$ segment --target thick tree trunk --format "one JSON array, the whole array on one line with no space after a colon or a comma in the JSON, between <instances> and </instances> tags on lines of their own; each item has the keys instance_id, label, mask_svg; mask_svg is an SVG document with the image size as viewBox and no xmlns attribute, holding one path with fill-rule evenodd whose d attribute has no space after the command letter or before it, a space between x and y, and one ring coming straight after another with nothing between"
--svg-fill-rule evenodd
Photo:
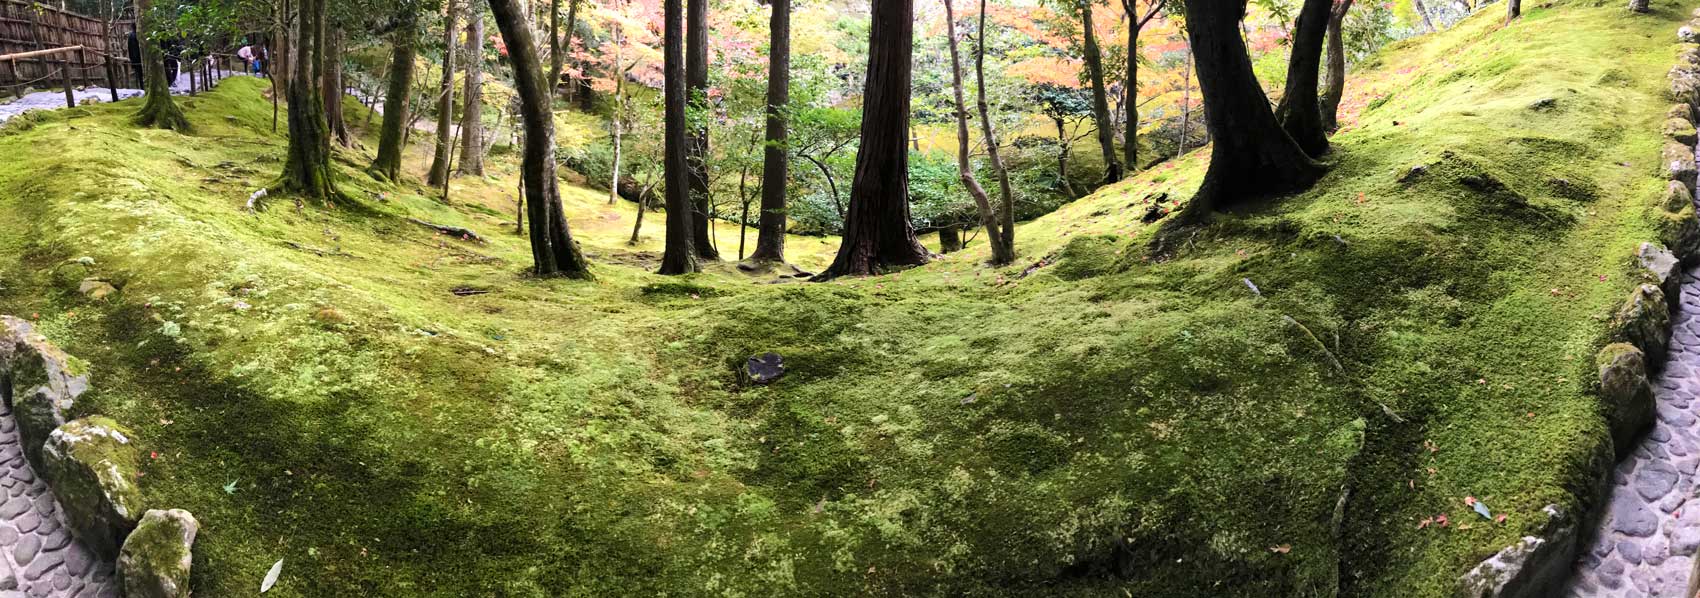
<instances>
[{"instance_id":1,"label":"thick tree trunk","mask_svg":"<svg viewBox=\"0 0 1700 598\"><path fill-rule=\"evenodd\" d=\"M428 173L427 182L431 187L443 186L449 177L449 162L451 158L452 145L454 93L453 76L455 70L456 38L458 31L459 4L454 0L448 1L445 14L444 37L443 75L439 89L438 110L435 135L435 153Z\"/></svg>"},{"instance_id":2,"label":"thick tree trunk","mask_svg":"<svg viewBox=\"0 0 1700 598\"><path fill-rule=\"evenodd\" d=\"M1354 0L1338 0L1331 11L1328 26L1328 41L1326 51L1326 84L1320 100L1322 126L1325 131L1331 133L1338 129L1338 108L1343 96L1345 81L1345 61L1342 32L1343 20Z\"/></svg>"},{"instance_id":3,"label":"thick tree trunk","mask_svg":"<svg viewBox=\"0 0 1700 598\"><path fill-rule=\"evenodd\" d=\"M925 264L931 257L917 239L910 218L907 183L909 117L912 76L913 16L912 0L872 0L871 25L861 135L843 239L833 264L817 278L823 280L846 275L872 275L891 267Z\"/></svg>"},{"instance_id":4,"label":"thick tree trunk","mask_svg":"<svg viewBox=\"0 0 1700 598\"><path fill-rule=\"evenodd\" d=\"M959 178L967 189L975 203L991 249L991 264L1002 265L1014 261L1010 248L1004 245L1000 220L985 191L975 176L970 161L970 150L968 116L955 27L954 11L952 0L944 0L946 15L946 31L952 70L951 76L958 144L957 163ZM941 231L941 244L945 238ZM950 227L951 232L955 232L954 227Z\"/></svg>"},{"instance_id":5,"label":"thick tree trunk","mask_svg":"<svg viewBox=\"0 0 1700 598\"><path fill-rule=\"evenodd\" d=\"M418 29L417 16L405 8L399 15L404 22L392 35L392 56L383 108L383 118L376 158L368 170L373 175L388 181L397 182L401 180L400 164L404 146L404 135L410 118L408 107L414 73L414 64L417 48Z\"/></svg>"},{"instance_id":6,"label":"thick tree trunk","mask_svg":"<svg viewBox=\"0 0 1700 598\"><path fill-rule=\"evenodd\" d=\"M281 184L283 190L314 198L336 198L329 165L330 139L319 85L312 84L323 70L324 48L322 42L324 11L324 0L301 0L296 39L298 51L291 80L297 82L288 91L288 120L289 142Z\"/></svg>"},{"instance_id":7,"label":"thick tree trunk","mask_svg":"<svg viewBox=\"0 0 1700 598\"><path fill-rule=\"evenodd\" d=\"M691 116L686 148L686 157L689 191L692 207L693 239L698 257L704 260L719 260L718 252L714 245L710 225L712 209L708 173L709 136L706 124L709 108L707 99L708 55L707 0L687 0L686 35L686 78L687 100Z\"/></svg>"},{"instance_id":8,"label":"thick tree trunk","mask_svg":"<svg viewBox=\"0 0 1700 598\"><path fill-rule=\"evenodd\" d=\"M942 227L938 230L940 245L940 253L946 254L960 251L963 247L960 231L955 225Z\"/></svg>"},{"instance_id":9,"label":"thick tree trunk","mask_svg":"<svg viewBox=\"0 0 1700 598\"><path fill-rule=\"evenodd\" d=\"M468 11L467 38L465 48L465 90L463 102L463 115L461 120L462 160L457 170L461 174L479 176L484 174L483 160L484 149L482 119L482 70L484 29L482 12L469 4Z\"/></svg>"},{"instance_id":10,"label":"thick tree trunk","mask_svg":"<svg viewBox=\"0 0 1700 598\"><path fill-rule=\"evenodd\" d=\"M165 73L163 53L158 42L151 38L152 32L158 27L151 15L152 0L136 0L139 19L138 36L142 50L145 92L144 104L136 116L137 122L143 126L186 132L191 128L185 116L172 99L169 91L170 83Z\"/></svg>"},{"instance_id":11,"label":"thick tree trunk","mask_svg":"<svg viewBox=\"0 0 1700 598\"><path fill-rule=\"evenodd\" d=\"M664 181L666 200L665 247L659 274L673 275L700 271L693 235L692 203L689 192L689 175L687 162L685 54L683 0L664 0Z\"/></svg>"},{"instance_id":12,"label":"thick tree trunk","mask_svg":"<svg viewBox=\"0 0 1700 598\"><path fill-rule=\"evenodd\" d=\"M344 89L341 62L344 35L340 27L333 27L323 41L325 45L325 61L321 83L328 128L331 134L341 146L347 147L351 145L351 138L344 118L343 103Z\"/></svg>"},{"instance_id":13,"label":"thick tree trunk","mask_svg":"<svg viewBox=\"0 0 1700 598\"><path fill-rule=\"evenodd\" d=\"M1114 129L1108 105L1100 50L1094 29L1092 4L1095 0L1080 0L1080 8L1084 45L1084 59L1091 84L1094 121L1097 128L1097 138L1102 151L1105 167L1104 185L1120 180L1122 171L1114 145Z\"/></svg>"},{"instance_id":14,"label":"thick tree trunk","mask_svg":"<svg viewBox=\"0 0 1700 598\"><path fill-rule=\"evenodd\" d=\"M572 238L561 204L555 167L554 121L550 107L551 96L529 25L524 19L520 0L489 0L494 19L507 47L514 74L515 89L520 101L525 133L522 154L522 178L530 220L529 234L534 260L534 273L539 276L563 276L585 279L591 278L588 264Z\"/></svg>"},{"instance_id":15,"label":"thick tree trunk","mask_svg":"<svg viewBox=\"0 0 1700 598\"><path fill-rule=\"evenodd\" d=\"M785 238L787 219L787 193L789 162L787 107L789 102L790 64L790 0L772 0L772 13L770 19L770 40L769 73L766 101L766 121L758 237L755 249L748 259L753 262L784 262Z\"/></svg>"},{"instance_id":16,"label":"thick tree trunk","mask_svg":"<svg viewBox=\"0 0 1700 598\"><path fill-rule=\"evenodd\" d=\"M987 149L989 161L998 181L1001 201L1000 220L1001 242L1013 260L1014 254L1014 199L1008 170L1001 158L999 141L992 123L989 106L986 97L987 88L984 71L987 1L981 0L980 5L975 71L977 83L977 106L983 139ZM1128 165L1128 171L1134 170L1131 161ZM994 246L998 240L993 240Z\"/></svg>"},{"instance_id":17,"label":"thick tree trunk","mask_svg":"<svg viewBox=\"0 0 1700 598\"><path fill-rule=\"evenodd\" d=\"M1520 7L1521 5L1520 0L1506 0L1507 9L1506 22L1508 24L1520 16Z\"/></svg>"},{"instance_id":18,"label":"thick tree trunk","mask_svg":"<svg viewBox=\"0 0 1700 598\"><path fill-rule=\"evenodd\" d=\"M1320 157L1328 151L1329 147L1318 100L1318 78L1324 40L1330 18L1331 0L1304 0L1295 27L1284 93L1275 113L1283 128L1306 153L1313 157Z\"/></svg>"},{"instance_id":19,"label":"thick tree trunk","mask_svg":"<svg viewBox=\"0 0 1700 598\"><path fill-rule=\"evenodd\" d=\"M1254 200L1306 189L1321 176L1323 168L1308 157L1293 139L1281 128L1254 73L1238 25L1245 13L1246 0L1185 0L1189 38L1197 63L1198 78L1204 101L1207 129L1214 142L1210 163L1202 185L1185 210L1178 224L1199 222L1211 212L1241 206Z\"/></svg>"}]
</instances>

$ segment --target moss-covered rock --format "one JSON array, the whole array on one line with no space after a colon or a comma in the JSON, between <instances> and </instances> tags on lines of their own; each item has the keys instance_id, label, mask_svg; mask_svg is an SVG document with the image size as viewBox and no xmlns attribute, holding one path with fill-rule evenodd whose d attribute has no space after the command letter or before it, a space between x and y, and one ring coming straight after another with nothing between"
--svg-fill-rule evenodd
<instances>
[{"instance_id":1,"label":"moss-covered rock","mask_svg":"<svg viewBox=\"0 0 1700 598\"><path fill-rule=\"evenodd\" d=\"M11 406L20 429L24 453L34 467L41 468L41 447L50 433L65 421L65 416L79 397L89 389L87 368L85 364L69 356L36 332L30 322L10 316L0 316L0 397Z\"/></svg>"},{"instance_id":2,"label":"moss-covered rock","mask_svg":"<svg viewBox=\"0 0 1700 598\"><path fill-rule=\"evenodd\" d=\"M1693 205L1686 205L1673 212L1660 211L1655 222L1659 232L1659 241L1670 248L1683 263L1691 263L1700 258L1700 220L1697 220L1696 209Z\"/></svg>"},{"instance_id":3,"label":"moss-covered rock","mask_svg":"<svg viewBox=\"0 0 1700 598\"><path fill-rule=\"evenodd\" d=\"M135 527L142 512L141 495L135 481L139 478L140 457L132 432L107 417L94 416L68 422L52 432L43 448L44 474L63 509L71 530L85 545L106 558L116 558L125 538Z\"/></svg>"},{"instance_id":4,"label":"moss-covered rock","mask_svg":"<svg viewBox=\"0 0 1700 598\"><path fill-rule=\"evenodd\" d=\"M1666 210L1672 212L1679 212L1685 207L1692 206L1694 202L1692 193L1681 183L1677 181L1668 181L1665 191L1661 199L1660 205Z\"/></svg>"},{"instance_id":5,"label":"moss-covered rock","mask_svg":"<svg viewBox=\"0 0 1700 598\"><path fill-rule=\"evenodd\" d=\"M1643 351L1628 343L1613 343L1602 349L1596 358L1603 412L1612 436L1615 456L1620 460L1629 454L1637 437L1652 421L1654 414L1654 401L1647 373Z\"/></svg>"},{"instance_id":6,"label":"moss-covered rock","mask_svg":"<svg viewBox=\"0 0 1700 598\"><path fill-rule=\"evenodd\" d=\"M1681 269L1679 259L1670 251L1654 243L1642 243L1637 251L1637 260L1649 282L1658 286L1667 298L1679 297L1681 280Z\"/></svg>"},{"instance_id":7,"label":"moss-covered rock","mask_svg":"<svg viewBox=\"0 0 1700 598\"><path fill-rule=\"evenodd\" d=\"M1667 77L1669 88L1669 100L1684 103L1693 106L1700 104L1700 78L1695 75L1693 66L1680 64L1668 72Z\"/></svg>"},{"instance_id":8,"label":"moss-covered rock","mask_svg":"<svg viewBox=\"0 0 1700 598\"><path fill-rule=\"evenodd\" d=\"M1691 123L1694 121L1694 112L1692 107L1687 104L1681 103L1674 103L1667 110L1667 119L1679 119L1687 121Z\"/></svg>"},{"instance_id":9,"label":"moss-covered rock","mask_svg":"<svg viewBox=\"0 0 1700 598\"><path fill-rule=\"evenodd\" d=\"M1652 363L1662 363L1670 337L1670 312L1662 290L1651 284L1642 284L1636 288L1614 317L1612 329L1614 341L1628 343L1640 349Z\"/></svg>"},{"instance_id":10,"label":"moss-covered rock","mask_svg":"<svg viewBox=\"0 0 1700 598\"><path fill-rule=\"evenodd\" d=\"M1696 129L1694 124L1687 119L1674 118L1666 120L1661 131L1667 138L1692 147L1696 142Z\"/></svg>"},{"instance_id":11,"label":"moss-covered rock","mask_svg":"<svg viewBox=\"0 0 1700 598\"><path fill-rule=\"evenodd\" d=\"M1556 505L1549 505L1543 509L1548 519L1538 534L1524 537L1517 543L1502 550L1464 575L1455 596L1459 598L1533 598L1555 595L1561 589L1571 570L1571 563L1579 538L1577 522Z\"/></svg>"},{"instance_id":12,"label":"moss-covered rock","mask_svg":"<svg viewBox=\"0 0 1700 598\"><path fill-rule=\"evenodd\" d=\"M1663 163L1665 172L1669 180L1681 182L1685 185L1694 186L1697 172L1695 157L1695 152L1693 148L1674 141L1668 141L1665 146L1663 152Z\"/></svg>"},{"instance_id":13,"label":"moss-covered rock","mask_svg":"<svg viewBox=\"0 0 1700 598\"><path fill-rule=\"evenodd\" d=\"M162 510L148 510L134 530L124 542L117 563L117 572L123 596L127 598L177 598L189 596L189 580L191 573L193 543L198 532L198 522L189 512L180 509Z\"/></svg>"}]
</instances>

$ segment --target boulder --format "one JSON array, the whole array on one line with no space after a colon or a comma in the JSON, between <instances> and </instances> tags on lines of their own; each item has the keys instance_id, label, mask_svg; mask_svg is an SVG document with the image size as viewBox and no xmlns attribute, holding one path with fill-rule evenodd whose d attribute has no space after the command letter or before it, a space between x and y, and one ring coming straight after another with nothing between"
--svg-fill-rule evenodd
<instances>
[{"instance_id":1,"label":"boulder","mask_svg":"<svg viewBox=\"0 0 1700 598\"><path fill-rule=\"evenodd\" d=\"M1696 77L1695 66L1680 64L1668 71L1667 76L1669 87L1669 100L1690 105L1691 107L1700 106L1700 77Z\"/></svg>"},{"instance_id":2,"label":"boulder","mask_svg":"<svg viewBox=\"0 0 1700 598\"><path fill-rule=\"evenodd\" d=\"M1700 221L1696 217L1696 208L1692 205L1686 205L1673 212L1661 211L1656 220L1656 225L1659 231L1659 241L1672 250L1679 259L1686 263L1693 263L1700 258Z\"/></svg>"},{"instance_id":3,"label":"boulder","mask_svg":"<svg viewBox=\"0 0 1700 598\"><path fill-rule=\"evenodd\" d=\"M1677 33L1679 41L1686 43L1700 43L1700 30L1688 25L1684 25L1678 29Z\"/></svg>"},{"instance_id":4,"label":"boulder","mask_svg":"<svg viewBox=\"0 0 1700 598\"><path fill-rule=\"evenodd\" d=\"M1515 544L1500 551L1461 577L1456 597L1461 598L1531 598L1557 595L1570 574L1578 540L1577 522L1554 504L1543 509L1548 519L1536 535L1524 536Z\"/></svg>"},{"instance_id":5,"label":"boulder","mask_svg":"<svg viewBox=\"0 0 1700 598\"><path fill-rule=\"evenodd\" d=\"M1637 261L1646 272L1651 282L1660 288L1667 300L1680 297L1681 273L1680 261L1673 253L1656 244L1643 242L1637 250Z\"/></svg>"},{"instance_id":6,"label":"boulder","mask_svg":"<svg viewBox=\"0 0 1700 598\"><path fill-rule=\"evenodd\" d=\"M189 512L179 509L147 511L134 530L123 543L116 570L122 594L125 598L182 598L190 595L189 584L192 561L192 547L198 532L198 522Z\"/></svg>"},{"instance_id":7,"label":"boulder","mask_svg":"<svg viewBox=\"0 0 1700 598\"><path fill-rule=\"evenodd\" d=\"M1613 343L1602 349L1596 358L1600 387L1600 396L1611 435L1616 459L1621 460L1635 448L1636 438L1653 422L1655 405L1642 351L1626 343Z\"/></svg>"},{"instance_id":8,"label":"boulder","mask_svg":"<svg viewBox=\"0 0 1700 598\"><path fill-rule=\"evenodd\" d=\"M1662 128L1662 132L1668 139L1676 141L1690 147L1696 145L1697 134L1695 125L1686 119L1674 118L1666 120Z\"/></svg>"},{"instance_id":9,"label":"boulder","mask_svg":"<svg viewBox=\"0 0 1700 598\"><path fill-rule=\"evenodd\" d=\"M140 450L134 445L134 433L103 415L70 421L52 432L42 451L45 466L43 472L61 506L71 531L86 546L104 558L113 559L142 514L140 493L136 484L141 463Z\"/></svg>"},{"instance_id":10,"label":"boulder","mask_svg":"<svg viewBox=\"0 0 1700 598\"><path fill-rule=\"evenodd\" d=\"M751 382L762 385L769 384L784 376L785 370L782 357L775 353L770 352L751 356L747 359L744 372Z\"/></svg>"},{"instance_id":11,"label":"boulder","mask_svg":"<svg viewBox=\"0 0 1700 598\"><path fill-rule=\"evenodd\" d=\"M1686 206L1692 206L1694 202L1694 194L1682 183L1675 181L1668 181L1665 192L1660 202L1664 209L1670 212L1679 212Z\"/></svg>"},{"instance_id":12,"label":"boulder","mask_svg":"<svg viewBox=\"0 0 1700 598\"><path fill-rule=\"evenodd\" d=\"M1648 363L1658 364L1663 363L1670 336L1670 311L1661 288L1651 284L1643 284L1638 286L1613 318L1612 329L1612 342L1626 342L1640 349L1645 355Z\"/></svg>"},{"instance_id":13,"label":"boulder","mask_svg":"<svg viewBox=\"0 0 1700 598\"><path fill-rule=\"evenodd\" d=\"M1690 43L1686 43L1681 46L1677 61L1677 65L1687 65L1693 67L1700 67L1700 45Z\"/></svg>"},{"instance_id":14,"label":"boulder","mask_svg":"<svg viewBox=\"0 0 1700 598\"><path fill-rule=\"evenodd\" d=\"M107 297L118 292L118 289L108 281L98 278L85 278L79 285L78 292L92 300L98 301L103 300Z\"/></svg>"},{"instance_id":15,"label":"boulder","mask_svg":"<svg viewBox=\"0 0 1700 598\"><path fill-rule=\"evenodd\" d=\"M51 432L66 421L66 416L80 396L89 390L87 364L69 356L35 332L30 322L9 316L0 316L0 398L10 405L20 430L24 454L38 470L41 466L41 447Z\"/></svg>"},{"instance_id":16,"label":"boulder","mask_svg":"<svg viewBox=\"0 0 1700 598\"><path fill-rule=\"evenodd\" d=\"M1692 123L1695 120L1693 108L1686 104L1678 103L1674 103L1667 109L1667 119L1681 119Z\"/></svg>"},{"instance_id":17,"label":"boulder","mask_svg":"<svg viewBox=\"0 0 1700 598\"><path fill-rule=\"evenodd\" d=\"M1700 173L1696 166L1695 151L1692 147L1673 141L1668 141L1664 148L1662 158L1668 180L1677 181L1691 188L1695 185L1696 175Z\"/></svg>"}]
</instances>

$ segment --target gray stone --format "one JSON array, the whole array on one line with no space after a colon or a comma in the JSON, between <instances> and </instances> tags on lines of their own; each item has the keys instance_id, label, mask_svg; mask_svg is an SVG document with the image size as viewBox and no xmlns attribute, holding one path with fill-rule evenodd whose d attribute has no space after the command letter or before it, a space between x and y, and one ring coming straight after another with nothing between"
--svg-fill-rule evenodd
<instances>
[{"instance_id":1,"label":"gray stone","mask_svg":"<svg viewBox=\"0 0 1700 598\"><path fill-rule=\"evenodd\" d=\"M1685 25L1678 29L1677 33L1679 41L1686 43L1700 43L1700 31Z\"/></svg>"},{"instance_id":2,"label":"gray stone","mask_svg":"<svg viewBox=\"0 0 1700 598\"><path fill-rule=\"evenodd\" d=\"M1695 125L1690 121L1683 119L1667 119L1662 127L1662 133L1669 139L1691 147L1695 145L1697 137Z\"/></svg>"},{"instance_id":3,"label":"gray stone","mask_svg":"<svg viewBox=\"0 0 1700 598\"><path fill-rule=\"evenodd\" d=\"M1637 287L1616 314L1613 321L1614 340L1631 344L1643 351L1645 363L1663 363L1670 335L1670 311L1662 291L1657 285L1643 284Z\"/></svg>"},{"instance_id":4,"label":"gray stone","mask_svg":"<svg viewBox=\"0 0 1700 598\"><path fill-rule=\"evenodd\" d=\"M1667 299L1680 297L1681 277L1680 261L1674 253L1657 244L1644 242L1637 249L1637 260L1651 283L1659 287Z\"/></svg>"},{"instance_id":5,"label":"gray stone","mask_svg":"<svg viewBox=\"0 0 1700 598\"><path fill-rule=\"evenodd\" d=\"M1456 594L1460 597L1480 598L1484 597L1549 596L1563 584L1576 549L1578 531L1576 521L1555 505L1549 505L1542 510L1548 517L1536 535L1524 536L1515 544L1504 549L1461 576Z\"/></svg>"},{"instance_id":6,"label":"gray stone","mask_svg":"<svg viewBox=\"0 0 1700 598\"><path fill-rule=\"evenodd\" d=\"M188 511L173 509L168 511L150 510L143 517L136 529L125 542L118 560L117 570L121 588L126 598L172 598L188 596L192 559L192 548L198 529L198 523Z\"/></svg>"},{"instance_id":7,"label":"gray stone","mask_svg":"<svg viewBox=\"0 0 1700 598\"><path fill-rule=\"evenodd\" d=\"M1637 473L1634 484L1637 493L1643 498L1649 501L1656 500L1666 495L1675 487L1679 474L1670 464L1660 461L1652 461L1642 466Z\"/></svg>"},{"instance_id":8,"label":"gray stone","mask_svg":"<svg viewBox=\"0 0 1700 598\"><path fill-rule=\"evenodd\" d=\"M90 299L96 301L101 301L118 292L118 289L106 280L98 278L86 278L79 285L78 292Z\"/></svg>"},{"instance_id":9,"label":"gray stone","mask_svg":"<svg viewBox=\"0 0 1700 598\"><path fill-rule=\"evenodd\" d=\"M1603 403L1607 422L1612 435L1614 453L1621 460L1632 452L1636 438L1654 419L1654 397L1648 382L1643 351L1628 343L1614 343L1603 348L1596 359L1600 384L1600 396Z\"/></svg>"},{"instance_id":10,"label":"gray stone","mask_svg":"<svg viewBox=\"0 0 1700 598\"><path fill-rule=\"evenodd\" d=\"M1642 561L1640 545L1630 541L1618 542L1618 552L1623 559L1630 564L1635 565L1639 565Z\"/></svg>"},{"instance_id":11,"label":"gray stone","mask_svg":"<svg viewBox=\"0 0 1700 598\"><path fill-rule=\"evenodd\" d=\"M83 544L104 558L115 558L125 538L136 525L142 511L140 493L135 483L140 465L139 449L135 446L132 432L108 418L95 416L69 422L53 431L42 451L46 476L73 533Z\"/></svg>"},{"instance_id":12,"label":"gray stone","mask_svg":"<svg viewBox=\"0 0 1700 598\"><path fill-rule=\"evenodd\" d=\"M12 553L16 562L21 565L26 565L33 560L36 555L40 550L40 540L37 536L31 535L24 535L14 547Z\"/></svg>"},{"instance_id":13,"label":"gray stone","mask_svg":"<svg viewBox=\"0 0 1700 598\"><path fill-rule=\"evenodd\" d=\"M1612 518L1611 529L1616 532L1624 534L1628 536L1645 538L1653 535L1658 529L1658 519L1655 513L1645 505L1632 496L1614 496L1610 514Z\"/></svg>"},{"instance_id":14,"label":"gray stone","mask_svg":"<svg viewBox=\"0 0 1700 598\"><path fill-rule=\"evenodd\" d=\"M22 438L23 453L36 466L40 466L40 448L53 429L65 422L65 414L89 387L86 365L66 354L34 331L33 326L26 321L9 316L0 316L0 378L10 377L13 387L10 391L14 415L18 422Z\"/></svg>"}]
</instances>

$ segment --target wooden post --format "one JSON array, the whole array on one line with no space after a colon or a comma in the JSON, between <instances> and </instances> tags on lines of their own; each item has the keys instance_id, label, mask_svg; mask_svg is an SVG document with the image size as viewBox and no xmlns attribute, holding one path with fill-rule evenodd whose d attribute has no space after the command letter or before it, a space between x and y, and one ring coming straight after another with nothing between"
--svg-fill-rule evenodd
<instances>
[{"instance_id":1,"label":"wooden post","mask_svg":"<svg viewBox=\"0 0 1700 598\"><path fill-rule=\"evenodd\" d=\"M66 102L68 108L76 106L72 86L72 80L73 76L72 72L71 57L67 55L62 57L61 62L61 67L63 78L63 89Z\"/></svg>"},{"instance_id":2,"label":"wooden post","mask_svg":"<svg viewBox=\"0 0 1700 598\"><path fill-rule=\"evenodd\" d=\"M111 102L118 102L117 82L116 71L112 58L112 40L110 22L102 18L101 24L102 54L107 85L109 89Z\"/></svg>"}]
</instances>

